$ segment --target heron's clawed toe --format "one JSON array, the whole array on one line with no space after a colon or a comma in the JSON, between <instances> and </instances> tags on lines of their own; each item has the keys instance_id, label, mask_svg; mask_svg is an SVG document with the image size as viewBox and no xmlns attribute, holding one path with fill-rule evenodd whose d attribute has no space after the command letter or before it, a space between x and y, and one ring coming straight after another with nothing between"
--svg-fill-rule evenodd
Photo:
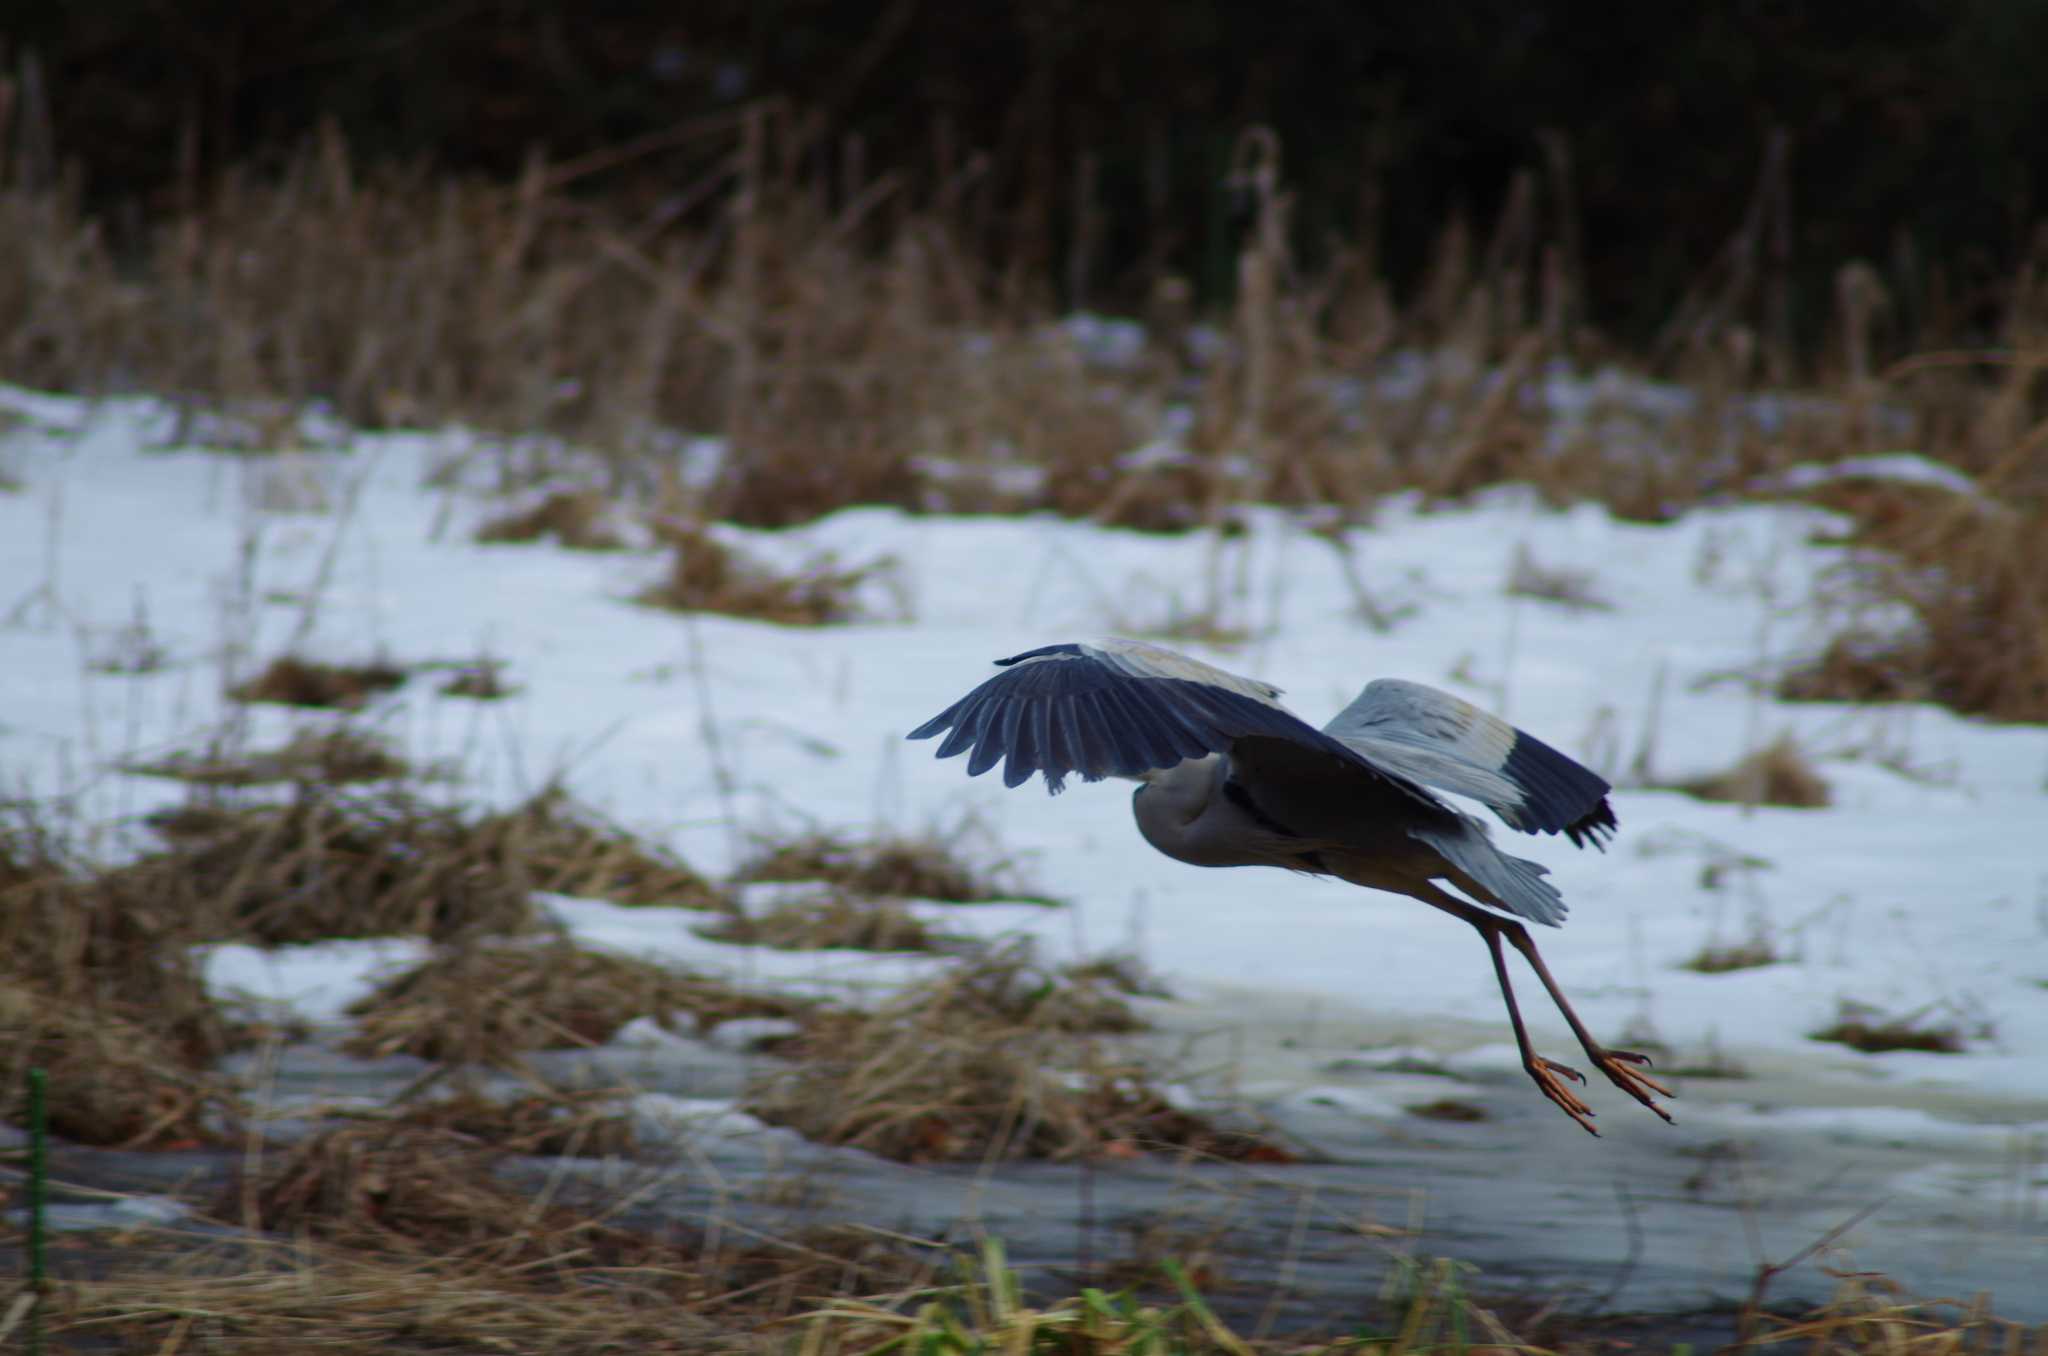
<instances>
[{"instance_id":1,"label":"heron's clawed toe","mask_svg":"<svg viewBox=\"0 0 2048 1356\"><path fill-rule=\"evenodd\" d=\"M1562 1075L1583 1084L1585 1077L1574 1068L1536 1055L1525 1067L1544 1095L1589 1133L1597 1137L1599 1133L1591 1121L1595 1113L1558 1076Z\"/></svg>"},{"instance_id":2,"label":"heron's clawed toe","mask_svg":"<svg viewBox=\"0 0 2048 1356\"><path fill-rule=\"evenodd\" d=\"M1652 1092L1667 1098L1674 1096L1672 1090L1641 1070L1652 1063L1649 1058L1639 1053L1619 1050L1600 1050L1595 1055L1596 1065L1611 1082L1668 1123L1675 1123L1672 1116L1652 1099Z\"/></svg>"}]
</instances>

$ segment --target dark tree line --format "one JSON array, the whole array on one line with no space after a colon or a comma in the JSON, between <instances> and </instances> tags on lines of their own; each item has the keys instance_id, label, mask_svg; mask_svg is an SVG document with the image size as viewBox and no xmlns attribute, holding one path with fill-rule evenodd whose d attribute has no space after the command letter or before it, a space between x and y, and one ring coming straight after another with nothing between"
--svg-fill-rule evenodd
<instances>
[{"instance_id":1,"label":"dark tree line","mask_svg":"<svg viewBox=\"0 0 2048 1356\"><path fill-rule=\"evenodd\" d=\"M87 199L116 222L145 222L187 185L225 167L276 165L331 119L360 159L430 160L441 169L511 175L537 146L556 159L594 151L768 96L785 98L836 157L857 137L863 165L927 184L977 149L989 157L975 187L999 206L1007 242L1104 305L1129 304L1159 268L1185 273L1210 294L1226 286L1232 203L1221 187L1232 143L1247 124L1270 124L1282 140L1297 242L1311 255L1332 237L1370 244L1390 277L1410 286L1444 223L1461 213L1483 233L1517 170L1535 169L1577 238L1591 310L1616 332L1647 335L1740 221L1774 131L1789 137L1789 236L1806 310L1824 309L1833 270L1851 258L1872 260L1907 298L1936 264L1961 286L2007 275L2031 248L2048 160L2048 4L2038 0L1720 0L1709 4L1611 5L1513 0L1366 3L1361 0L1030 0L1002 5L940 0L707 0L558 3L553 0L16 0L0 21L17 140L35 135L32 102L47 110L47 154L80 168ZM602 192L688 180L712 147L690 142L592 182ZM1082 185L1100 209L1083 274L1067 267Z\"/></svg>"}]
</instances>

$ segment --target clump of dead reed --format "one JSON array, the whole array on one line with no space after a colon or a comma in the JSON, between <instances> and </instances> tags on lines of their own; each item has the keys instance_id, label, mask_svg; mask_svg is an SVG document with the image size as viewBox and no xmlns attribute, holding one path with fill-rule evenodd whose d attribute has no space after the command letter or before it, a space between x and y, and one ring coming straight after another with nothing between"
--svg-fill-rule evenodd
<instances>
[{"instance_id":1,"label":"clump of dead reed","mask_svg":"<svg viewBox=\"0 0 2048 1356\"><path fill-rule=\"evenodd\" d=\"M530 1156L598 1158L632 1155L640 1140L626 1103L631 1094L622 1089L548 1089L506 1099L494 1098L471 1089L428 1100L413 1100L391 1119L393 1123L431 1132L448 1132L500 1152Z\"/></svg>"},{"instance_id":2,"label":"clump of dead reed","mask_svg":"<svg viewBox=\"0 0 2048 1356\"><path fill-rule=\"evenodd\" d=\"M368 1251L467 1259L490 1264L546 1263L576 1245L651 1252L659 1245L564 1208L537 1205L528 1193L494 1172L505 1153L451 1129L389 1123L333 1126L264 1159L256 1169L256 1180L236 1183L223 1211L246 1225L286 1236L309 1237Z\"/></svg>"},{"instance_id":3,"label":"clump of dead reed","mask_svg":"<svg viewBox=\"0 0 2048 1356\"><path fill-rule=\"evenodd\" d=\"M276 748L237 751L223 746L195 752L177 752L158 760L130 765L131 772L171 778L202 786L235 787L307 781L327 785L401 778L408 774L411 766L379 735L349 724L326 729L304 729Z\"/></svg>"},{"instance_id":4,"label":"clump of dead reed","mask_svg":"<svg viewBox=\"0 0 2048 1356\"><path fill-rule=\"evenodd\" d=\"M1557 604L1571 611L1594 611L1611 610L1612 604L1601 595L1592 571L1541 564L1524 543L1518 545L1512 559L1504 590L1509 596L1530 598Z\"/></svg>"},{"instance_id":5,"label":"clump of dead reed","mask_svg":"<svg viewBox=\"0 0 2048 1356\"><path fill-rule=\"evenodd\" d=\"M890 898L914 898L960 903L1014 900L1052 902L1030 892L1013 860L1001 857L977 861L964 845L974 842L974 825L961 824L948 831L905 834L883 831L861 837L819 830L788 837L757 833L752 853L732 872L735 882L822 882L851 893Z\"/></svg>"},{"instance_id":6,"label":"clump of dead reed","mask_svg":"<svg viewBox=\"0 0 2048 1356\"><path fill-rule=\"evenodd\" d=\"M622 549L627 543L612 520L615 510L607 498L595 490L558 490L548 493L529 507L491 518L477 528L474 539L480 543L525 543L548 539L569 550L610 551Z\"/></svg>"},{"instance_id":7,"label":"clump of dead reed","mask_svg":"<svg viewBox=\"0 0 2048 1356\"><path fill-rule=\"evenodd\" d=\"M2048 556L2036 545L2048 531L2048 487L2028 486L2017 472L2010 474L2011 493L1999 496L1996 484L1981 499L1948 494L1887 500L1888 513L1858 526L1855 554L1833 582L1837 602L1854 612L1880 610L1908 620L1879 627L1855 621L1830 640L1819 657L1784 674L1776 692L1785 699L1860 702L1930 700L1963 714L2009 721L2048 722Z\"/></svg>"},{"instance_id":8,"label":"clump of dead reed","mask_svg":"<svg viewBox=\"0 0 2048 1356\"><path fill-rule=\"evenodd\" d=\"M558 787L549 787L512 811L482 819L478 827L482 837L504 836L533 880L534 888L562 894L599 898L627 906L665 906L717 911L729 907L722 892L673 853L645 841L573 799Z\"/></svg>"},{"instance_id":9,"label":"clump of dead reed","mask_svg":"<svg viewBox=\"0 0 2048 1356\"><path fill-rule=\"evenodd\" d=\"M229 689L227 696L236 701L278 703L304 707L349 710L361 709L374 695L400 687L408 676L402 668L380 661L357 665L333 664L287 655L273 660L261 673Z\"/></svg>"},{"instance_id":10,"label":"clump of dead reed","mask_svg":"<svg viewBox=\"0 0 2048 1356\"><path fill-rule=\"evenodd\" d=\"M426 801L403 785L352 793L301 781L286 801L233 804L201 802L181 808L158 821L170 845L98 876L100 887L129 899L151 898L178 912L201 937L276 945L346 937L409 935L441 940L477 934L518 934L537 926L534 890L586 895L628 903L718 907L719 893L683 862L638 840L551 788L510 811L480 816Z\"/></svg>"},{"instance_id":11,"label":"clump of dead reed","mask_svg":"<svg viewBox=\"0 0 2048 1356\"><path fill-rule=\"evenodd\" d=\"M830 554L815 556L788 572L778 571L724 543L698 524L666 523L660 534L672 553L664 579L636 596L645 605L676 611L717 613L792 626L820 626L852 621L860 617L859 590L880 571L891 568L886 560L856 567L842 567Z\"/></svg>"},{"instance_id":12,"label":"clump of dead reed","mask_svg":"<svg viewBox=\"0 0 2048 1356\"><path fill-rule=\"evenodd\" d=\"M390 979L348 1009L357 1026L342 1048L364 1058L404 1054L443 1063L519 1067L524 1052L541 1049L592 1048L608 1042L627 1022L646 1016L669 1028L685 1021L701 1033L735 1017L800 1017L807 1006L792 999L740 991L722 981L627 956L583 948L564 940L535 946L512 942L453 946Z\"/></svg>"},{"instance_id":13,"label":"clump of dead reed","mask_svg":"<svg viewBox=\"0 0 2048 1356\"><path fill-rule=\"evenodd\" d=\"M1781 958L1775 944L1769 936L1760 931L1737 942L1707 944L1682 964L1682 968L1705 974L1726 973L1776 964Z\"/></svg>"},{"instance_id":14,"label":"clump of dead reed","mask_svg":"<svg viewBox=\"0 0 2048 1356\"><path fill-rule=\"evenodd\" d=\"M135 1036L135 1049L169 1049L177 1053L165 1066L198 1069L231 1045L234 1034L207 991L188 947L203 934L188 909L189 900L173 893L135 886L129 877L92 866L74 847L66 828L46 805L0 803L0 978L15 986L9 1005L25 1042L76 1038L110 1054L120 1053L91 1028L101 1018L110 1031L123 1021L149 1034Z\"/></svg>"},{"instance_id":15,"label":"clump of dead reed","mask_svg":"<svg viewBox=\"0 0 2048 1356\"><path fill-rule=\"evenodd\" d=\"M236 1043L239 1034L208 993L190 949L197 933L176 899L121 887L80 859L48 807L0 803L0 1119L22 1124L27 1068L38 1065L47 1071L50 1125L57 1134L93 1145L152 1146L217 1137L231 1129L240 1107L231 1087L206 1071L214 1058Z\"/></svg>"},{"instance_id":16,"label":"clump of dead reed","mask_svg":"<svg viewBox=\"0 0 2048 1356\"><path fill-rule=\"evenodd\" d=\"M217 1351L304 1352L311 1356L377 1356L406 1351L546 1351L564 1356L601 1356L626 1350L657 1356L693 1356L747 1342L745 1321L720 1322L697 1312L705 1286L699 1259L682 1249L588 1252L586 1232L563 1227L536 1229L527 1215L500 1215L501 1222L528 1228L527 1266L498 1263L476 1246L447 1256L373 1235L364 1246L337 1245L302 1236L290 1242L205 1243L186 1234L132 1232L122 1240L120 1264L91 1279L63 1282L45 1322L55 1349L181 1350L203 1314L208 1346Z\"/></svg>"},{"instance_id":17,"label":"clump of dead reed","mask_svg":"<svg viewBox=\"0 0 2048 1356\"><path fill-rule=\"evenodd\" d=\"M442 695L485 701L501 700L516 693L519 689L504 680L504 663L493 660L480 660L475 662L457 665L456 670L439 689Z\"/></svg>"},{"instance_id":18,"label":"clump of dead reed","mask_svg":"<svg viewBox=\"0 0 2048 1356\"><path fill-rule=\"evenodd\" d=\"M357 795L301 783L285 802L201 807L177 820L170 846L104 874L106 888L132 896L151 896L185 913L204 937L272 945L351 937L402 935L444 938L474 933L519 933L538 922L529 894L536 884L520 853L522 835L506 820L475 821L456 810L432 804L400 786Z\"/></svg>"},{"instance_id":19,"label":"clump of dead reed","mask_svg":"<svg viewBox=\"0 0 2048 1356\"><path fill-rule=\"evenodd\" d=\"M1837 1020L1810 1034L1812 1040L1842 1044L1863 1053L1882 1053L1901 1050L1958 1055L1966 1049L1967 1032L1953 1014L1939 1012L1939 1004L1903 1014L1888 1014L1868 1004L1844 999L1838 1005Z\"/></svg>"},{"instance_id":20,"label":"clump of dead reed","mask_svg":"<svg viewBox=\"0 0 2048 1356\"><path fill-rule=\"evenodd\" d=\"M762 1119L794 1128L808 1137L905 1161L1044 1157L1128 1156L1148 1152L1183 1152L1219 1158L1285 1161L1291 1153L1265 1135L1226 1126L1174 1104L1141 1065L1076 1034L1131 1019L1126 1006L1069 978L1045 973L1014 952L993 955L911 988L871 1011L835 1011L813 1017L794 1041L779 1049L792 1063L758 1080L743 1104Z\"/></svg>"},{"instance_id":21,"label":"clump of dead reed","mask_svg":"<svg viewBox=\"0 0 2048 1356\"><path fill-rule=\"evenodd\" d=\"M175 1027L148 1013L56 996L46 986L0 975L0 1123L26 1127L27 1070L36 1066L46 1073L45 1114L52 1134L80 1144L125 1148L154 1148L216 1142L234 1135L241 1110L240 1100L226 1081L206 1071L206 1052L179 1040Z\"/></svg>"},{"instance_id":22,"label":"clump of dead reed","mask_svg":"<svg viewBox=\"0 0 2048 1356\"><path fill-rule=\"evenodd\" d=\"M959 949L962 942L928 926L922 919L899 904L868 896L827 891L777 899L764 908L733 912L716 921L697 926L698 934L713 940L797 951L851 949L884 952L940 952Z\"/></svg>"},{"instance_id":23,"label":"clump of dead reed","mask_svg":"<svg viewBox=\"0 0 2048 1356\"><path fill-rule=\"evenodd\" d=\"M1796 741L1783 734L1769 744L1750 753L1722 771L1675 783L1673 788L1702 800L1796 808L1823 808L1831 803L1830 788Z\"/></svg>"}]
</instances>

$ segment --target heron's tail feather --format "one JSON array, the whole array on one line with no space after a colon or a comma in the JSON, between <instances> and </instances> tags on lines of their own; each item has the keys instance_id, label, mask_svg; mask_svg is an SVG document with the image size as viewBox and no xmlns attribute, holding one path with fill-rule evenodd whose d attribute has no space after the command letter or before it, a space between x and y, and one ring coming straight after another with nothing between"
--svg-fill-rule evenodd
<instances>
[{"instance_id":1,"label":"heron's tail feather","mask_svg":"<svg viewBox=\"0 0 2048 1356\"><path fill-rule=\"evenodd\" d=\"M1569 909L1559 891L1545 879L1547 868L1533 861L1507 855L1493 845L1480 822L1465 817L1457 828L1409 830L1412 836L1434 848L1477 887L1480 902L1502 908L1534 923L1560 927Z\"/></svg>"}]
</instances>

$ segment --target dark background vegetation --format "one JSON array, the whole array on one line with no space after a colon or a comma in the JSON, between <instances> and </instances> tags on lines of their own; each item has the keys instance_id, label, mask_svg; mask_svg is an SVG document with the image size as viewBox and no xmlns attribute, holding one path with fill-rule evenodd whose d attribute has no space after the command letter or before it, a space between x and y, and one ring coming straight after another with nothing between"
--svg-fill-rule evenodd
<instances>
[{"instance_id":1,"label":"dark background vegetation","mask_svg":"<svg viewBox=\"0 0 2048 1356\"><path fill-rule=\"evenodd\" d=\"M17 108L47 105L47 122L15 117L14 137L48 135L16 163L76 169L86 202L119 239L178 207L228 167L278 167L329 119L357 156L509 178L538 149L558 163L651 140L580 190L655 204L683 193L731 143L687 134L693 123L780 95L812 131L809 155L904 178L921 197L953 178L978 200L987 257L1060 292L1050 303L1133 309L1162 274L1186 276L1206 302L1227 300L1243 210L1224 186L1232 142L1247 124L1268 123L1281 136L1296 246L1307 265L1343 239L1400 288L1413 289L1447 221L1490 229L1517 170L1534 170L1542 213L1581 268L1588 312L1622 341L1645 341L1740 223L1774 132L1788 137L1786 228L1792 328L1811 344L1825 328L1836 269L1863 258L1883 275L1901 332L1957 340L1982 331L2034 243L2048 143L2048 5L2036 0L1965 0L1616 6L1476 0L1445 4L1032 0L1010 5L739 0L571 5L547 0L181 0L16 4L0 23Z\"/></svg>"}]
</instances>

